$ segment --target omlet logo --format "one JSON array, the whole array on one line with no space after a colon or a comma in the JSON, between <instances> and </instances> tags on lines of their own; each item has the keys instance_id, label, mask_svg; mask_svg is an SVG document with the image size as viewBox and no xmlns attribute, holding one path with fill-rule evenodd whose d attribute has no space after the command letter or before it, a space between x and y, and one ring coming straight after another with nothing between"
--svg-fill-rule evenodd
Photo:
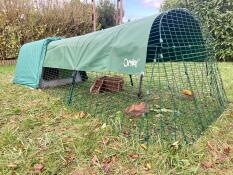
<instances>
[{"instance_id":1,"label":"omlet logo","mask_svg":"<svg viewBox=\"0 0 233 175\"><path fill-rule=\"evenodd\" d=\"M133 67L137 68L139 60L137 59L138 60L134 59L129 59L125 58L123 63L124 67Z\"/></svg>"}]
</instances>

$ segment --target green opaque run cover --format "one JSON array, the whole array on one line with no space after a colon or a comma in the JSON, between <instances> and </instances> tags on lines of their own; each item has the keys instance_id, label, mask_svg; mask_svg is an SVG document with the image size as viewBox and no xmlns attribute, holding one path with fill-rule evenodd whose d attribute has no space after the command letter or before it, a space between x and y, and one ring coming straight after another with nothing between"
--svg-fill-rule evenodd
<instances>
[{"instance_id":1,"label":"green opaque run cover","mask_svg":"<svg viewBox=\"0 0 233 175\"><path fill-rule=\"evenodd\" d=\"M112 71L121 73L134 74L140 73L144 71L145 67L147 51L148 41L151 27L156 16L151 16L146 18L139 20L131 22L107 29L99 31L85 35L61 40L53 42L48 45L47 51L45 59L43 66L48 67L65 69L85 71L93 71L97 72Z\"/></svg>"},{"instance_id":2,"label":"green opaque run cover","mask_svg":"<svg viewBox=\"0 0 233 175\"><path fill-rule=\"evenodd\" d=\"M13 82L14 83L25 85L34 88L38 88L42 72L42 67L46 52L47 46L51 41L53 41L58 40L62 38L53 37L45 39L29 43L26 44L21 47L17 61L16 69L14 77Z\"/></svg>"}]
</instances>

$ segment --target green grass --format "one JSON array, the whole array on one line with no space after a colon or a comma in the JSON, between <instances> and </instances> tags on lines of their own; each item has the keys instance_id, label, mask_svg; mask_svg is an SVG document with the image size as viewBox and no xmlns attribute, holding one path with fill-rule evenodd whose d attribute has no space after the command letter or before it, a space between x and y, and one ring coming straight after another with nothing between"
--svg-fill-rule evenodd
<instances>
[{"instance_id":1,"label":"green grass","mask_svg":"<svg viewBox=\"0 0 233 175\"><path fill-rule=\"evenodd\" d=\"M158 134L164 140L172 142L185 138L185 142L192 142L198 138L202 132L205 129L222 114L224 109L217 99L222 99L216 89L213 79L209 81L211 76L204 77L206 74L206 65L202 62L185 62L185 64L188 68L188 76L183 72L184 66L182 63L172 62L174 63L166 62L162 64L147 64L146 72L149 73L143 78L142 89L142 98L138 98L137 95L139 80L138 81L139 76L132 76L133 78L134 86L130 85L129 76L125 74L119 75L124 78L124 82L123 91L116 93L108 93L92 94L88 91L96 79L98 77L106 75L106 73L87 73L89 77L85 82L78 84L74 91L74 95L72 107L77 111L84 111L89 113L96 117L101 118L103 122L111 124L115 129L117 131L129 133L128 137L142 141L148 140L152 142L157 139ZM128 116L123 112L128 106L140 102L146 102L150 106L150 111L146 116L139 119L130 120ZM196 99L185 98L182 94L182 90L191 88L188 77L190 77L192 86L192 90L195 95ZM148 84L150 84L150 94L147 96ZM153 77L148 76L152 70L154 66ZM62 87L63 92L69 90ZM109 72L108 75L112 75L115 73ZM62 97L62 94L57 95Z\"/></svg>"},{"instance_id":2,"label":"green grass","mask_svg":"<svg viewBox=\"0 0 233 175\"><path fill-rule=\"evenodd\" d=\"M90 116L67 107L64 101L64 90L60 88L42 91L40 90L32 90L19 85L12 85L11 81L15 66L0 66L0 174L31 174L35 173L34 168L35 164L43 164L44 168L41 174L107 174L144 174L233 174L233 104L231 103L225 113L214 123L209 128L199 139L195 144L189 145L185 145L179 144L173 147L170 145L162 145L159 138L155 139L157 143L148 146L139 144L138 140L126 138L125 134L116 132L111 124L106 123L98 117ZM220 63L220 67L227 95L231 102L233 99L233 63ZM96 154L98 162L92 160ZM210 162L211 168L205 163Z\"/></svg>"}]
</instances>

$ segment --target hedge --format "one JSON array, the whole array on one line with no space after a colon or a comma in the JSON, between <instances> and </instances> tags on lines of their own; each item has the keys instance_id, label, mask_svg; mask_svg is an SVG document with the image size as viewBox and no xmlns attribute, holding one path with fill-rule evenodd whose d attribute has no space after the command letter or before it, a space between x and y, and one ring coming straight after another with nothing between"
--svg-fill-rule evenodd
<instances>
[{"instance_id":1,"label":"hedge","mask_svg":"<svg viewBox=\"0 0 233 175\"><path fill-rule=\"evenodd\" d=\"M18 52L22 44L32 41L52 36L62 36L69 37L84 34L92 31L92 8L91 4L80 2L82 1L66 1L62 2L54 0L39 1L31 0L0 0L0 60L7 59L12 59L17 58Z\"/></svg>"}]
</instances>

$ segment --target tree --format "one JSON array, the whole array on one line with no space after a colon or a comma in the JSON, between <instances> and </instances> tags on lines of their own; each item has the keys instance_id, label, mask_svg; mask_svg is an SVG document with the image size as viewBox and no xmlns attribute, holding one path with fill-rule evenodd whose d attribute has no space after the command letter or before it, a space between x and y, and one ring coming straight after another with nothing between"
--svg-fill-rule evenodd
<instances>
[{"instance_id":1,"label":"tree","mask_svg":"<svg viewBox=\"0 0 233 175\"><path fill-rule=\"evenodd\" d=\"M183 1L181 0L164 0L166 1L162 4L161 9L161 11L164 11L175 8L184 8L185 6L184 0Z\"/></svg>"},{"instance_id":2,"label":"tree","mask_svg":"<svg viewBox=\"0 0 233 175\"><path fill-rule=\"evenodd\" d=\"M97 11L98 21L100 24L102 29L105 29L116 25L116 21L115 16L116 13L115 4L113 3L109 0L100 0L97 6Z\"/></svg>"},{"instance_id":3,"label":"tree","mask_svg":"<svg viewBox=\"0 0 233 175\"><path fill-rule=\"evenodd\" d=\"M191 11L200 18L205 27L214 39L214 47L216 54L216 56L218 60L227 61L233 61L233 5L233 1L229 2L228 0L194 0L190 1L184 0L165 0L163 5L162 6L162 11L164 11L173 8L181 7L185 7Z\"/></svg>"}]
</instances>

